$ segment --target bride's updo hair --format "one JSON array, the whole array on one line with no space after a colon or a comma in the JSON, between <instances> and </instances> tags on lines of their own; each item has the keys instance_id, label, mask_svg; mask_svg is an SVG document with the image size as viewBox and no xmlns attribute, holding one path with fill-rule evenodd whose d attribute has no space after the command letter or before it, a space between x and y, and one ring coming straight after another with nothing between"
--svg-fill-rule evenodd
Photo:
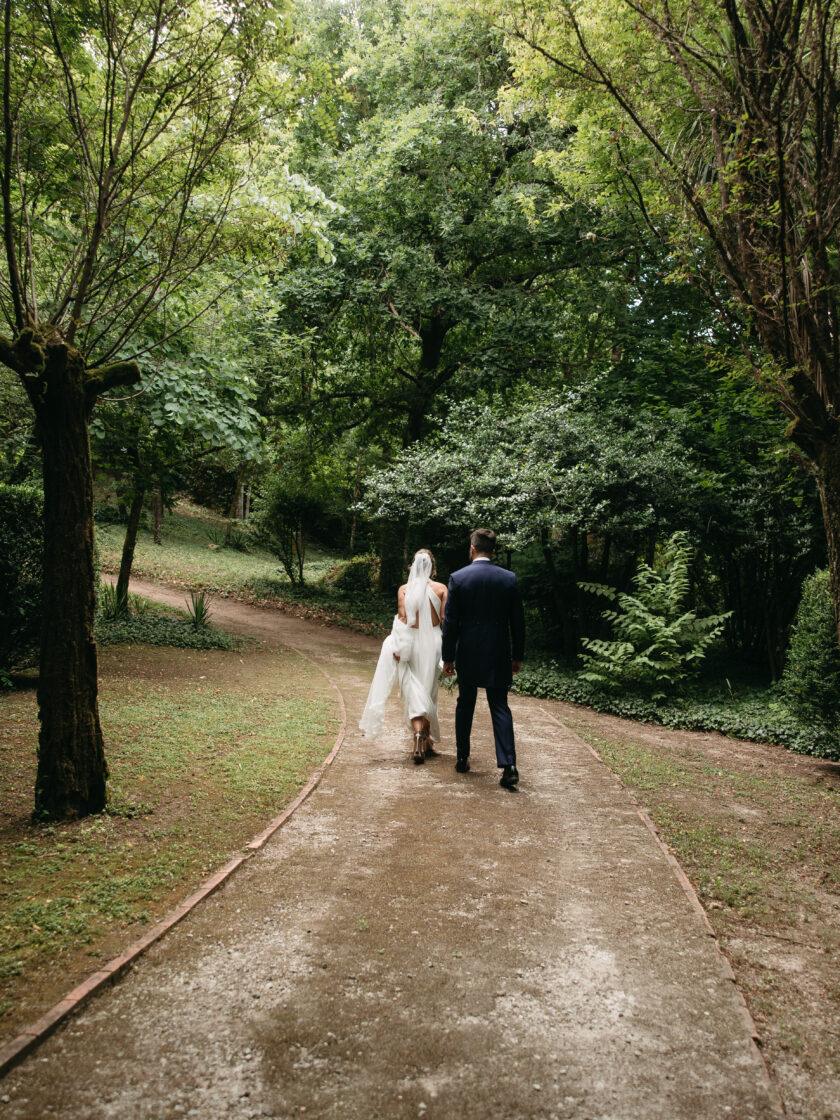
<instances>
[{"instance_id":1,"label":"bride's updo hair","mask_svg":"<svg viewBox=\"0 0 840 1120\"><path fill-rule=\"evenodd\" d=\"M436 566L435 559L431 551L427 548L422 548L417 550L415 556L421 554L425 554L429 556L431 563L431 579L436 575Z\"/></svg>"}]
</instances>

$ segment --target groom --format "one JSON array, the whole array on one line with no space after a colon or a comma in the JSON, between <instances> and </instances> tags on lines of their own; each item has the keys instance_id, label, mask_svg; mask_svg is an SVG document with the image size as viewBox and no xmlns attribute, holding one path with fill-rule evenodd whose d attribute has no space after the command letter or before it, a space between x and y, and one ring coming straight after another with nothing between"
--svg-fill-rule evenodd
<instances>
[{"instance_id":1,"label":"groom","mask_svg":"<svg viewBox=\"0 0 840 1120\"><path fill-rule=\"evenodd\" d=\"M478 687L485 688L493 726L497 763L502 770L500 785L512 791L518 783L512 715L506 697L514 674L520 672L524 650L524 611L515 575L491 562L496 549L496 534L490 529L477 529L471 534L470 565L453 573L450 578L442 635L442 656L445 674L451 678L457 671L459 691L456 709L456 770L463 774L469 770L470 736Z\"/></svg>"}]
</instances>

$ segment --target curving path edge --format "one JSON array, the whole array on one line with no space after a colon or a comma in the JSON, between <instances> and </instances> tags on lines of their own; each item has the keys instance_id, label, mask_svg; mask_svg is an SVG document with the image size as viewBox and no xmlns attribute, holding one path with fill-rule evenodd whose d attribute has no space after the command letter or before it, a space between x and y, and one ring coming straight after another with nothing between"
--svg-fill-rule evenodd
<instances>
[{"instance_id":1,"label":"curving path edge","mask_svg":"<svg viewBox=\"0 0 840 1120\"><path fill-rule=\"evenodd\" d=\"M44 1045L40 1062L25 1061L5 1081L9 1120L58 1113L70 1117L274 1117L469 1117L478 1120L771 1120L783 1112L755 1043L753 1023L686 877L613 772L541 702L513 697L522 784L515 796L499 791L485 714L478 717L472 773L455 776L451 744L424 767L412 768L395 703L382 739L371 745L355 731L378 643L283 615L216 600L217 622L236 630L246 614L259 631L321 662L344 696L348 715L344 745L317 790L237 874L148 953L141 967L71 1020ZM180 605L184 592L146 586L135 589ZM445 695L442 715L450 724L452 697Z\"/></svg>"},{"instance_id":2,"label":"curving path edge","mask_svg":"<svg viewBox=\"0 0 840 1120\"><path fill-rule=\"evenodd\" d=\"M310 656L290 643L284 642L316 667L329 682L338 699L340 718L339 730L328 754L288 806L245 846L245 854L233 857L210 875L197 888L132 944L97 969L15 1037L0 1047L0 1079L55 1031L62 1022L75 1013L94 995L120 978L146 950L166 934L197 906L212 894L245 862L265 845L312 793L335 758L345 738L347 723L347 713L343 694L330 674ZM143 584L143 594L152 599L157 586ZM134 580L131 585L133 592L138 588ZM167 600L158 592L162 602Z\"/></svg>"}]
</instances>

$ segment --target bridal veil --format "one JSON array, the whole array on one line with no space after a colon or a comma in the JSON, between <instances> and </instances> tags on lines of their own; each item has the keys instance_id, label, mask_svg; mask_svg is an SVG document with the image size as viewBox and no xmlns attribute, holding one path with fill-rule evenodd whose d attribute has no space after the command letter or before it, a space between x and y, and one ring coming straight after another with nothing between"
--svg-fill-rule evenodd
<instances>
[{"instance_id":1,"label":"bridal veil","mask_svg":"<svg viewBox=\"0 0 840 1120\"><path fill-rule=\"evenodd\" d=\"M432 741L439 741L440 735L437 709L441 642L441 628L432 622L432 608L439 616L440 602L431 587L432 562L428 552L418 552L414 558L406 586L405 603L406 623L395 616L391 633L384 641L364 711L359 726L369 737L376 737L381 732L386 704L394 683L398 679L406 723L411 729L411 719L425 716L430 722L429 734Z\"/></svg>"}]
</instances>

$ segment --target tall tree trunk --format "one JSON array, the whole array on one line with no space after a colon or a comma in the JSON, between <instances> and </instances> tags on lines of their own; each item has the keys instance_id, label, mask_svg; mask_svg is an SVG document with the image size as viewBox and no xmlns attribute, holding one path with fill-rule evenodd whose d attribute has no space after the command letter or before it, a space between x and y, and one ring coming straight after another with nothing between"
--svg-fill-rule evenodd
<instances>
[{"instance_id":1,"label":"tall tree trunk","mask_svg":"<svg viewBox=\"0 0 840 1120\"><path fill-rule=\"evenodd\" d=\"M163 500L161 487L158 485L154 487L153 498L153 514L154 518L153 539L156 545L162 545L162 530Z\"/></svg>"},{"instance_id":2,"label":"tall tree trunk","mask_svg":"<svg viewBox=\"0 0 840 1120\"><path fill-rule=\"evenodd\" d=\"M116 593L119 601L126 603L137 537L145 496L145 490L139 489L135 491L129 511L119 573L116 588Z\"/></svg>"},{"instance_id":3,"label":"tall tree trunk","mask_svg":"<svg viewBox=\"0 0 840 1120\"><path fill-rule=\"evenodd\" d=\"M840 642L840 426L832 433L833 438L821 445L815 458L818 489L820 497L827 542L828 562L838 637Z\"/></svg>"},{"instance_id":4,"label":"tall tree trunk","mask_svg":"<svg viewBox=\"0 0 840 1120\"><path fill-rule=\"evenodd\" d=\"M44 511L44 616L38 694L41 724L35 797L35 815L58 819L79 817L102 810L106 802L107 767L98 710L97 650L93 633L95 598L93 494L88 425L90 400L85 390L85 371L82 356L66 346L50 346L44 376L45 390L38 403L37 411L43 450Z\"/></svg>"}]
</instances>

